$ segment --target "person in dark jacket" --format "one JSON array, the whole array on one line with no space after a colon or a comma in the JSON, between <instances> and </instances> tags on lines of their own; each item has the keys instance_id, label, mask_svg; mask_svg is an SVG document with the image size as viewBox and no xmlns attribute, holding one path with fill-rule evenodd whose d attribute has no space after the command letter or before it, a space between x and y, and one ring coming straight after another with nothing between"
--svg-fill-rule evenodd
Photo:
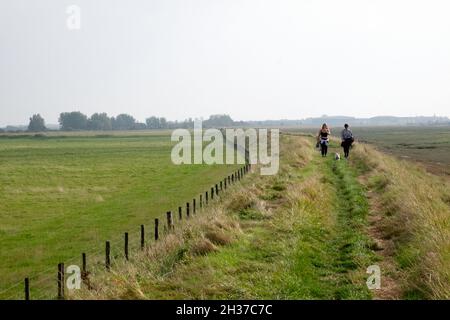
<instances>
[{"instance_id":1,"label":"person in dark jacket","mask_svg":"<svg viewBox=\"0 0 450 320\"><path fill-rule=\"evenodd\" d=\"M341 141L342 139L341 146L343 147L344 151L344 155L346 159L349 157L350 147L351 149L352 144L354 141L353 133L352 132L349 128L349 125L345 123L344 128L341 133Z\"/></svg>"}]
</instances>

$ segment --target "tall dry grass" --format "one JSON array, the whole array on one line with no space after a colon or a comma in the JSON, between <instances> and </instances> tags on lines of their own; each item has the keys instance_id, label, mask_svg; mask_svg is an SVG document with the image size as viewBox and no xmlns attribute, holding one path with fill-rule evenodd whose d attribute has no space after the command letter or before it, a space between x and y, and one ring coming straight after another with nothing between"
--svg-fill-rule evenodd
<instances>
[{"instance_id":1,"label":"tall dry grass","mask_svg":"<svg viewBox=\"0 0 450 320\"><path fill-rule=\"evenodd\" d=\"M225 205L221 203L199 212L190 219L176 223L174 231L165 234L156 242L147 247L141 252L134 252L128 262L118 258L113 264L111 271L96 270L90 275L91 290L84 289L71 291L70 299L146 299L151 298L145 293L152 292L152 287L159 287L175 270L177 265L195 257L216 251L219 247L232 243L238 236L242 232L238 220L234 217L226 213ZM159 297L163 299L170 299L170 297Z\"/></svg>"},{"instance_id":2,"label":"tall dry grass","mask_svg":"<svg viewBox=\"0 0 450 320\"><path fill-rule=\"evenodd\" d=\"M377 207L382 215L381 228L385 238L392 239L395 245L395 254L403 279L403 288L407 296L414 298L450 299L450 186L448 180L428 173L422 168L413 163L386 155L365 144L358 144L353 153L361 169L367 173L369 187L378 194L377 201Z\"/></svg>"}]
</instances>

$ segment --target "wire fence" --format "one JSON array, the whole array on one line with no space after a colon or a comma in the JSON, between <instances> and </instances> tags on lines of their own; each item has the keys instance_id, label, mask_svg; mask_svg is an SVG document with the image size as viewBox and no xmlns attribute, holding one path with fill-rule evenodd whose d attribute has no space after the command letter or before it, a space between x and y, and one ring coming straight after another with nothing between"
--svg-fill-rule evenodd
<instances>
[{"instance_id":1,"label":"wire fence","mask_svg":"<svg viewBox=\"0 0 450 320\"><path fill-rule=\"evenodd\" d=\"M80 268L81 283L89 289L91 287L90 278L93 272L109 270L115 261L122 259L130 259L130 255L151 245L166 235L174 228L175 222L179 223L184 219L191 217L214 201L230 187L241 180L252 169L248 157L249 152L246 144L243 148L235 143L224 138L224 141L241 155L246 163L230 174L197 197L179 206L173 211L167 211L165 217L155 218L153 226L143 225L137 226L136 232L123 234L120 238L108 241L94 249L80 253L80 257L74 257L59 263L54 267L50 267L24 279L5 289L0 291L0 299L9 300L41 300L64 299L66 295L67 266L75 266Z\"/></svg>"}]
</instances>

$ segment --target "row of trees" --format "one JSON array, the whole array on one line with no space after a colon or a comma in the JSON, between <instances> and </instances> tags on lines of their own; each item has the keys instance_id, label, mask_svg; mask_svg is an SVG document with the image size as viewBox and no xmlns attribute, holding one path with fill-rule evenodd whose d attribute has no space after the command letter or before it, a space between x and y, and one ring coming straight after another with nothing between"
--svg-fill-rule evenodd
<instances>
[{"instance_id":1,"label":"row of trees","mask_svg":"<svg viewBox=\"0 0 450 320\"><path fill-rule=\"evenodd\" d=\"M182 122L174 121L168 121L163 117L159 118L154 116L147 118L145 123L137 122L133 116L126 114L121 114L115 117L110 117L105 113L93 113L90 117L78 111L61 113L58 120L61 130L65 131L80 130L97 130L101 131L116 130L132 130L157 129L194 128L194 121L190 118ZM236 123L227 115L212 115L209 119L203 122L204 127L222 127L231 126ZM30 119L28 127L28 131L35 132L46 131L45 121L40 114L35 114Z\"/></svg>"},{"instance_id":2,"label":"row of trees","mask_svg":"<svg viewBox=\"0 0 450 320\"><path fill-rule=\"evenodd\" d=\"M58 121L62 130L66 131L75 130L126 130L145 129L147 125L137 122L135 118L127 114L121 114L116 117L110 117L105 113L95 113L89 118L83 113L77 111L75 112L71 112L61 113Z\"/></svg>"}]
</instances>

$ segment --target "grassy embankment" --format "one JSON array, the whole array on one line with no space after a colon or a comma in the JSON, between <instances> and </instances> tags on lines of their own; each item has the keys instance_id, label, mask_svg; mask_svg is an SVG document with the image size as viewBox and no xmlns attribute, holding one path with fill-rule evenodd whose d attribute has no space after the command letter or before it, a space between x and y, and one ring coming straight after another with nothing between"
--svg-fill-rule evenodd
<instances>
[{"instance_id":1,"label":"grassy embankment","mask_svg":"<svg viewBox=\"0 0 450 320\"><path fill-rule=\"evenodd\" d=\"M130 262L117 261L111 273L100 272L93 275L91 279L94 289L75 293L74 298L166 299L177 298L186 299L199 298L250 299L254 298L295 299L366 299L372 296L365 284L367 267L376 259L371 249L371 241L365 232L368 204L363 191L351 169L344 162L336 163L330 158L321 160L315 153L310 139L284 136L282 141L280 174L276 176L262 177L256 172L247 177L238 186L228 190L218 201L206 208L189 221L177 224L175 231L156 244L133 256Z\"/></svg>"}]
</instances>

